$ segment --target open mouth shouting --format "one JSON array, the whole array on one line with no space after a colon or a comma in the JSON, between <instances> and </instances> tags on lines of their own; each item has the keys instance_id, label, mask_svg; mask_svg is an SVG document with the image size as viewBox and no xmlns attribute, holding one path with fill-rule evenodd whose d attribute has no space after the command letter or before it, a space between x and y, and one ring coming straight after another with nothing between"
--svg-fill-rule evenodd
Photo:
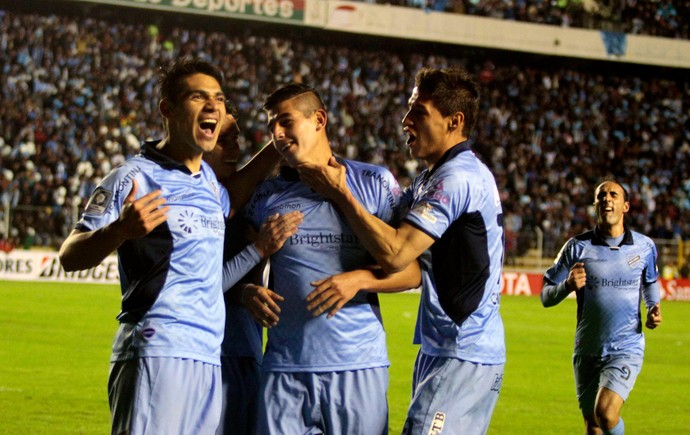
<instances>
[{"instance_id":1,"label":"open mouth shouting","mask_svg":"<svg viewBox=\"0 0 690 435\"><path fill-rule=\"evenodd\" d=\"M199 124L201 130L206 137L212 138L216 129L218 125L218 120L213 118L207 118L201 120Z\"/></svg>"}]
</instances>

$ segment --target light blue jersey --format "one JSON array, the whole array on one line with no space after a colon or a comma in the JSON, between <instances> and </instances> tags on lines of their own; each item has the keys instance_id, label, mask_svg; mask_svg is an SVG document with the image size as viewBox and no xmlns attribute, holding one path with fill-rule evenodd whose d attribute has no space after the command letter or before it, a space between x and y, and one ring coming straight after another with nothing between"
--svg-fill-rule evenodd
<instances>
[{"instance_id":1,"label":"light blue jersey","mask_svg":"<svg viewBox=\"0 0 690 435\"><path fill-rule=\"evenodd\" d=\"M603 357L610 355L643 354L645 345L640 310L640 303L643 296L648 309L661 301L656 262L657 250L651 239L639 233L626 229L623 239L618 246L610 246L593 229L572 238L564 245L553 266L545 272L542 299L547 307L559 302L569 294L565 282L573 265L578 262L584 262L587 279L584 287L576 291L578 308L574 355Z\"/></svg>"},{"instance_id":2,"label":"light blue jersey","mask_svg":"<svg viewBox=\"0 0 690 435\"><path fill-rule=\"evenodd\" d=\"M77 227L82 232L101 228L118 219L125 199L132 189L132 180L136 179L138 186L137 199L160 188L169 208L167 221L142 238L125 242L118 248L119 266L122 294L122 310L118 318L121 322L113 347L112 362L139 357L170 357L187 358L216 365L220 364L220 346L223 336L225 312L221 287L221 274L225 219L231 209L227 191L218 182L211 168L203 161L199 173L193 174L184 166L166 157L155 149L155 143L146 143L139 154L111 172L96 188Z\"/></svg>"},{"instance_id":3,"label":"light blue jersey","mask_svg":"<svg viewBox=\"0 0 690 435\"><path fill-rule=\"evenodd\" d=\"M331 203L300 182L296 171L284 167L280 175L268 180L259 186L246 209L250 220L256 228L271 214L299 210L305 215L297 233L287 240L281 249L271 257L271 270L274 284L272 289L286 299L281 304L280 322L268 330L268 340L263 362L263 371L296 372L319 372L352 370L389 366L384 332L377 296L362 291L350 301L332 318L328 319L325 314L315 317L307 309L306 296L314 290L311 282L344 272L372 265L373 261L352 231ZM399 186L389 171L373 165L346 160L341 162L347 169L347 183L353 194L368 211L387 222L392 221L399 201Z\"/></svg>"},{"instance_id":4,"label":"light blue jersey","mask_svg":"<svg viewBox=\"0 0 690 435\"><path fill-rule=\"evenodd\" d=\"M500 282L504 250L503 237L502 209L495 181L489 170L465 144L461 143L448 151L432 170L423 171L404 192L401 202L409 210L403 219L427 234L436 241L422 256L422 295L415 334L415 343L421 344L421 352L431 356L450 357L487 365L505 363L504 329L499 312L500 298Z\"/></svg>"}]
</instances>

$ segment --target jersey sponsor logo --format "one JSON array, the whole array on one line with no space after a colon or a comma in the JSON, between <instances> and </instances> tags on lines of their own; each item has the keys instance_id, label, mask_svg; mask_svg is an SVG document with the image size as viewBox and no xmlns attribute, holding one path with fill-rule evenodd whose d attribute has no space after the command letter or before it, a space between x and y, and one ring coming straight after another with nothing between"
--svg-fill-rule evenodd
<instances>
[{"instance_id":1,"label":"jersey sponsor logo","mask_svg":"<svg viewBox=\"0 0 690 435\"><path fill-rule=\"evenodd\" d=\"M372 178L378 182L386 191L386 199L391 209L395 209L397 203L396 198L400 196L400 190L399 186L396 181L392 187L391 183L383 174L369 170L364 170L362 173L364 177Z\"/></svg>"},{"instance_id":2,"label":"jersey sponsor logo","mask_svg":"<svg viewBox=\"0 0 690 435\"><path fill-rule=\"evenodd\" d=\"M125 190L126 187L131 185L131 181L133 180L135 176L141 172L141 168L137 166L137 167L132 168L132 170L126 174L120 182L118 191L119 190L121 192ZM131 186L130 189L131 191Z\"/></svg>"},{"instance_id":3,"label":"jersey sponsor logo","mask_svg":"<svg viewBox=\"0 0 690 435\"><path fill-rule=\"evenodd\" d=\"M191 211L185 210L180 213L177 220L179 226L186 234L191 234L197 232L201 228L210 230L216 233L224 233L225 227L224 220L217 218L211 218L204 216L197 216Z\"/></svg>"},{"instance_id":4,"label":"jersey sponsor logo","mask_svg":"<svg viewBox=\"0 0 690 435\"><path fill-rule=\"evenodd\" d=\"M423 195L425 199L429 200L432 199L437 201L442 204L450 204L450 196L444 192L444 187L443 180L439 180Z\"/></svg>"},{"instance_id":5,"label":"jersey sponsor logo","mask_svg":"<svg viewBox=\"0 0 690 435\"><path fill-rule=\"evenodd\" d=\"M178 195L172 195L165 198L166 202L169 203L179 202L191 197L192 197L196 194L193 193L186 193L188 194Z\"/></svg>"},{"instance_id":6,"label":"jersey sponsor logo","mask_svg":"<svg viewBox=\"0 0 690 435\"><path fill-rule=\"evenodd\" d=\"M101 216L105 213L113 197L113 191L105 189L104 187L98 187L93 193L90 198L85 210L85 213L90 214Z\"/></svg>"},{"instance_id":7,"label":"jersey sponsor logo","mask_svg":"<svg viewBox=\"0 0 690 435\"><path fill-rule=\"evenodd\" d=\"M327 247L332 244L335 247L345 244L357 244L358 240L357 236L353 234L339 233L341 234L325 233L319 233L315 234L296 234L290 237L288 240L289 245L308 245L314 247Z\"/></svg>"},{"instance_id":8,"label":"jersey sponsor logo","mask_svg":"<svg viewBox=\"0 0 690 435\"><path fill-rule=\"evenodd\" d=\"M433 435L440 434L443 429L446 417L446 413L440 411L435 413L428 434Z\"/></svg>"},{"instance_id":9,"label":"jersey sponsor logo","mask_svg":"<svg viewBox=\"0 0 690 435\"><path fill-rule=\"evenodd\" d=\"M302 208L302 204L300 203L286 203L284 204L280 204L273 207L269 210L269 215L275 212L287 210L298 210Z\"/></svg>"},{"instance_id":10,"label":"jersey sponsor logo","mask_svg":"<svg viewBox=\"0 0 690 435\"><path fill-rule=\"evenodd\" d=\"M594 276L590 276L588 275L586 279L586 285L589 290L593 290L607 288L613 288L624 289L632 287L639 287L640 283L640 278L626 279L622 278L614 279L601 278Z\"/></svg>"}]
</instances>

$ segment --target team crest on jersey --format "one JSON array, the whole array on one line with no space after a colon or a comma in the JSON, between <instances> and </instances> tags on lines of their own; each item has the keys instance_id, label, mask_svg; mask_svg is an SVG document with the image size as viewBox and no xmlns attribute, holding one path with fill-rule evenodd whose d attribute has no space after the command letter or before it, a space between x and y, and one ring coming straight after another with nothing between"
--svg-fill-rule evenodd
<instances>
[{"instance_id":1,"label":"team crest on jersey","mask_svg":"<svg viewBox=\"0 0 690 435\"><path fill-rule=\"evenodd\" d=\"M424 202L426 203L422 203L415 207L413 211L425 220L429 221L431 224L436 223L437 219L433 214L433 207L431 204Z\"/></svg>"},{"instance_id":2,"label":"team crest on jersey","mask_svg":"<svg viewBox=\"0 0 690 435\"><path fill-rule=\"evenodd\" d=\"M434 435L442 433L446 417L446 414L443 412L436 412L430 428L428 434L429 435Z\"/></svg>"},{"instance_id":3,"label":"team crest on jersey","mask_svg":"<svg viewBox=\"0 0 690 435\"><path fill-rule=\"evenodd\" d=\"M98 187L93 193L90 198L84 213L97 215L102 216L105 212L110 204L113 197L113 191L104 189L103 187Z\"/></svg>"},{"instance_id":4,"label":"team crest on jersey","mask_svg":"<svg viewBox=\"0 0 690 435\"><path fill-rule=\"evenodd\" d=\"M641 257L638 255L630 257L627 260L629 266L632 267L641 260Z\"/></svg>"}]
</instances>

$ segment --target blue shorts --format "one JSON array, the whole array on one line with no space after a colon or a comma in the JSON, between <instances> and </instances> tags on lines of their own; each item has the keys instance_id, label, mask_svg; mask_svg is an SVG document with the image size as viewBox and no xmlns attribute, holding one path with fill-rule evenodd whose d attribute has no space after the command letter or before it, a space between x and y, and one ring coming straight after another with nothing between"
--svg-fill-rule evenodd
<instances>
[{"instance_id":1,"label":"blue shorts","mask_svg":"<svg viewBox=\"0 0 690 435\"><path fill-rule=\"evenodd\" d=\"M268 372L262 374L258 429L257 434L310 434L349 435L353 434L384 435L388 434L388 405L387 401L388 371L386 367L338 372L310 373L306 372Z\"/></svg>"},{"instance_id":2,"label":"blue shorts","mask_svg":"<svg viewBox=\"0 0 690 435\"><path fill-rule=\"evenodd\" d=\"M604 357L598 357L573 355L573 363L576 387L579 404L583 416L589 416L594 414L594 407L597 394L599 389L604 387L616 393L625 401L628 397L642 368L643 356L639 355L611 355Z\"/></svg>"},{"instance_id":3,"label":"blue shorts","mask_svg":"<svg viewBox=\"0 0 690 435\"><path fill-rule=\"evenodd\" d=\"M108 391L112 418L112 434L128 433L130 435L147 434L198 434L215 435L220 420L221 400L221 367L189 359L165 357L151 358L141 358L111 363Z\"/></svg>"},{"instance_id":4,"label":"blue shorts","mask_svg":"<svg viewBox=\"0 0 690 435\"><path fill-rule=\"evenodd\" d=\"M502 384L505 365L484 365L453 358L428 356L420 351L415 362L412 399L403 431L403 435L432 434L483 434L487 431Z\"/></svg>"},{"instance_id":5,"label":"blue shorts","mask_svg":"<svg viewBox=\"0 0 690 435\"><path fill-rule=\"evenodd\" d=\"M218 435L255 435L258 405L258 398L260 382L260 366L254 357L231 357L221 356L223 400L220 425L217 432Z\"/></svg>"}]
</instances>

